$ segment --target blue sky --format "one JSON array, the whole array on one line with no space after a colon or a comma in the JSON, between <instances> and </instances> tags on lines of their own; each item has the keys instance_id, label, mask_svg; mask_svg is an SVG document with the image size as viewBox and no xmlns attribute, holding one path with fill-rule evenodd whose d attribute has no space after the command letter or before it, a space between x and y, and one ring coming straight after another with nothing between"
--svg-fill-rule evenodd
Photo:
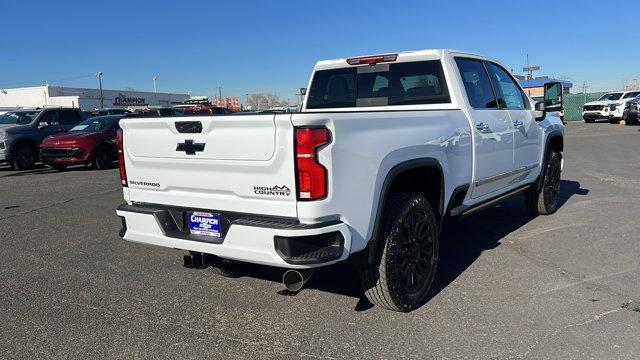
<instances>
[{"instance_id":1,"label":"blue sky","mask_svg":"<svg viewBox=\"0 0 640 360\"><path fill-rule=\"evenodd\" d=\"M565 77L575 82L576 89L586 80L590 91L602 91L621 88L625 80L640 78L640 9L635 1L620 2L584 1L445 1L177 1L24 1L1 0L2 31L0 39L0 88L43 84L46 79L51 85L97 87L95 72L103 71L105 88L120 89L129 86L139 90L153 90L153 76L158 75L158 91L190 92L195 95L213 95L221 85L224 96L236 95L243 99L246 93L273 92L284 98L294 100L297 89L306 85L310 71L317 60L365 54L446 47L478 52L496 58L510 68L521 70L529 53L531 64L543 66L539 75Z\"/></svg>"}]
</instances>

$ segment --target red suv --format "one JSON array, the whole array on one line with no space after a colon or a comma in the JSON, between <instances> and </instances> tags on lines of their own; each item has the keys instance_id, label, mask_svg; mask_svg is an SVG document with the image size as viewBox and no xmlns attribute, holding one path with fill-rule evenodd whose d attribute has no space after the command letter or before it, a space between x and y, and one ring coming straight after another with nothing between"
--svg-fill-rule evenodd
<instances>
[{"instance_id":1,"label":"red suv","mask_svg":"<svg viewBox=\"0 0 640 360\"><path fill-rule=\"evenodd\" d=\"M116 132L119 128L118 123L125 115L107 115L94 117L86 120L77 125L67 132L50 136L44 139L40 147L41 158L44 163L57 170L64 170L67 166L80 164L91 165L97 169L106 169L112 167L114 162L117 158Z\"/></svg>"}]
</instances>

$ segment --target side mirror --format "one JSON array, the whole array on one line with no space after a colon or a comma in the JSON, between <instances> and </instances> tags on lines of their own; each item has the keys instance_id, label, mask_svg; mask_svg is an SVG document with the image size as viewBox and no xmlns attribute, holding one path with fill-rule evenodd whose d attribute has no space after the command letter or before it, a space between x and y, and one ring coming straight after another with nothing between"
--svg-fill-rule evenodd
<instances>
[{"instance_id":1,"label":"side mirror","mask_svg":"<svg viewBox=\"0 0 640 360\"><path fill-rule=\"evenodd\" d=\"M541 121L545 119L546 118L545 103L543 102L536 102L534 106L534 117L536 121Z\"/></svg>"},{"instance_id":2,"label":"side mirror","mask_svg":"<svg viewBox=\"0 0 640 360\"><path fill-rule=\"evenodd\" d=\"M546 83L544 86L544 106L546 111L549 112L561 111L563 108L563 99L562 84L559 82L553 82L551 83Z\"/></svg>"}]
</instances>

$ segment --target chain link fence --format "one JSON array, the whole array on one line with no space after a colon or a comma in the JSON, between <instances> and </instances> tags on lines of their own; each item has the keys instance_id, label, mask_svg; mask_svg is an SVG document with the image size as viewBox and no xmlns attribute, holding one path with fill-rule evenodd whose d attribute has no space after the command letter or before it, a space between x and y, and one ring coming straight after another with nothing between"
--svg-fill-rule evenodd
<instances>
[{"instance_id":1,"label":"chain link fence","mask_svg":"<svg viewBox=\"0 0 640 360\"><path fill-rule=\"evenodd\" d=\"M563 94L564 108L564 121L582 121L582 115L583 105L587 102L596 100L607 92L595 92L597 93L574 94Z\"/></svg>"}]
</instances>

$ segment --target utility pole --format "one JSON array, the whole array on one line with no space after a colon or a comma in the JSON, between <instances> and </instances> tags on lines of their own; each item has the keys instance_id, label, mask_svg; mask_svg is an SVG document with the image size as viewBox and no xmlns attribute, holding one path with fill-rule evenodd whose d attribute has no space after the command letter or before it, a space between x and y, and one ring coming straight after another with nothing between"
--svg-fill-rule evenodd
<instances>
[{"instance_id":1,"label":"utility pole","mask_svg":"<svg viewBox=\"0 0 640 360\"><path fill-rule=\"evenodd\" d=\"M245 109L247 108L249 101L249 95L248 93L244 95L246 95L246 98Z\"/></svg>"},{"instance_id":2,"label":"utility pole","mask_svg":"<svg viewBox=\"0 0 640 360\"><path fill-rule=\"evenodd\" d=\"M541 67L539 66L530 66L529 63L529 55L527 54L526 56L527 66L523 68L523 71L527 73L527 80L529 80L533 79L533 71L536 71L541 69Z\"/></svg>"},{"instance_id":3,"label":"utility pole","mask_svg":"<svg viewBox=\"0 0 640 360\"><path fill-rule=\"evenodd\" d=\"M582 91L585 104L586 102L586 95L587 85L586 81L583 81L582 86Z\"/></svg>"},{"instance_id":4,"label":"utility pole","mask_svg":"<svg viewBox=\"0 0 640 360\"><path fill-rule=\"evenodd\" d=\"M104 108L104 101L102 83L102 77L103 73L102 72L98 72L96 75L99 79L99 88L100 104L100 108Z\"/></svg>"},{"instance_id":5,"label":"utility pole","mask_svg":"<svg viewBox=\"0 0 640 360\"><path fill-rule=\"evenodd\" d=\"M155 76L153 77L154 89L154 93L157 93L157 86L156 82L157 80L157 76Z\"/></svg>"}]
</instances>

